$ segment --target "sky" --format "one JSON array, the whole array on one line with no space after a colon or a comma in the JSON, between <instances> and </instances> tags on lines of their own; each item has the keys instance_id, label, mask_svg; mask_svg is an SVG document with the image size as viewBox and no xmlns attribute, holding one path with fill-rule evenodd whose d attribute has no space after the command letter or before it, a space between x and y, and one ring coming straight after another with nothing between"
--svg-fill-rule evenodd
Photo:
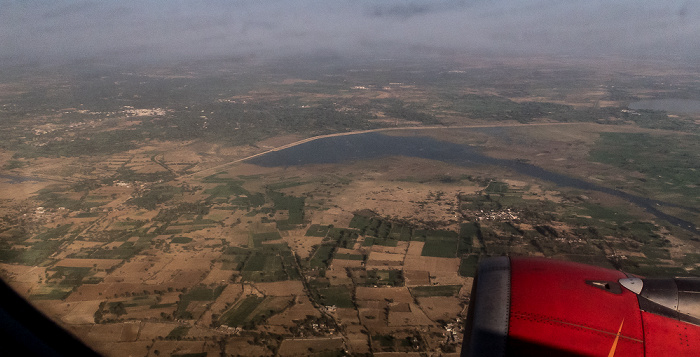
<instances>
[{"instance_id":1,"label":"sky","mask_svg":"<svg viewBox=\"0 0 700 357\"><path fill-rule=\"evenodd\" d=\"M443 53L580 56L617 56L635 58L671 57L696 62L700 55L700 2L685 0L407 0L199 0L195 1L173 0L148 1L0 0L0 64L35 63L49 64L76 61L173 61L234 56L273 57L322 53L366 57L405 56L421 53Z\"/></svg>"}]
</instances>

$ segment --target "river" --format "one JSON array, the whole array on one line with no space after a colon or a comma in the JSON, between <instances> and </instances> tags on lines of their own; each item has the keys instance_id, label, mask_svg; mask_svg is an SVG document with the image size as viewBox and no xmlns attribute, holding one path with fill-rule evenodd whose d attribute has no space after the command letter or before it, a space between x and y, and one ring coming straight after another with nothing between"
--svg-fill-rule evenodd
<instances>
[{"instance_id":1,"label":"river","mask_svg":"<svg viewBox=\"0 0 700 357\"><path fill-rule=\"evenodd\" d=\"M391 136L378 133L364 133L360 134L321 138L277 151L270 152L245 161L262 166L270 167L341 163L356 160L373 159L391 156L399 156L414 157L435 160L462 166L483 165L494 165L508 168L531 177L551 182L562 187L571 187L584 190L598 191L619 197L643 208L657 217L694 233L700 234L698 228L692 223L659 211L658 206L681 207L677 205L630 194L622 191L602 186L583 180L552 172L521 161L492 158L482 154L474 147L441 141L423 136Z\"/></svg>"}]
</instances>

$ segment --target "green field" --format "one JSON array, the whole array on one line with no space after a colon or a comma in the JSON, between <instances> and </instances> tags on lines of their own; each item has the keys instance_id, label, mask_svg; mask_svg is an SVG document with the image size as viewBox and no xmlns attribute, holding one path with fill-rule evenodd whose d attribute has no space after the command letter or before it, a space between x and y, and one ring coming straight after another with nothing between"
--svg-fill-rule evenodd
<instances>
[{"instance_id":1,"label":"green field","mask_svg":"<svg viewBox=\"0 0 700 357\"><path fill-rule=\"evenodd\" d=\"M462 258L460 262L459 271L459 276L470 277L475 277L478 267L479 257L476 255L469 255Z\"/></svg>"},{"instance_id":2,"label":"green field","mask_svg":"<svg viewBox=\"0 0 700 357\"><path fill-rule=\"evenodd\" d=\"M180 244L187 243L191 242L193 239L188 237L183 237L179 236L171 239L171 242Z\"/></svg>"},{"instance_id":3,"label":"green field","mask_svg":"<svg viewBox=\"0 0 700 357\"><path fill-rule=\"evenodd\" d=\"M443 285L441 286L420 286L414 287L409 289L411 293L414 297L419 297L442 296L456 296L462 287L461 285Z\"/></svg>"},{"instance_id":4,"label":"green field","mask_svg":"<svg viewBox=\"0 0 700 357\"><path fill-rule=\"evenodd\" d=\"M367 273L365 283L366 286L403 286L404 282L402 271L398 270L381 270L374 269L370 270L367 270Z\"/></svg>"},{"instance_id":5,"label":"green field","mask_svg":"<svg viewBox=\"0 0 700 357\"><path fill-rule=\"evenodd\" d=\"M278 231L272 231L274 232L256 233L250 233L248 248L258 248L262 246L263 242L283 239Z\"/></svg>"},{"instance_id":6,"label":"green field","mask_svg":"<svg viewBox=\"0 0 700 357\"><path fill-rule=\"evenodd\" d=\"M189 326L178 326L169 332L169 334L164 338L169 339L179 339L185 336L187 336L186 335L190 328Z\"/></svg>"},{"instance_id":7,"label":"green field","mask_svg":"<svg viewBox=\"0 0 700 357\"><path fill-rule=\"evenodd\" d=\"M252 313L265 298L256 296L248 296L240 301L221 316L219 320L221 324L234 327L243 325Z\"/></svg>"},{"instance_id":8,"label":"green field","mask_svg":"<svg viewBox=\"0 0 700 357\"><path fill-rule=\"evenodd\" d=\"M320 300L323 305L330 306L334 305L340 308L353 308L354 306L352 299L351 293L351 289L345 286L334 286L332 287L322 288L318 289L318 292Z\"/></svg>"},{"instance_id":9,"label":"green field","mask_svg":"<svg viewBox=\"0 0 700 357\"><path fill-rule=\"evenodd\" d=\"M342 248L352 249L354 246L358 237L358 233L355 229L334 228L330 228L327 235L327 240L332 242L335 241L337 245Z\"/></svg>"},{"instance_id":10,"label":"green field","mask_svg":"<svg viewBox=\"0 0 700 357\"><path fill-rule=\"evenodd\" d=\"M426 256L454 258L458 252L459 238L458 234L456 232L444 230L440 231L436 230L432 230L425 233L425 243L421 255Z\"/></svg>"},{"instance_id":11,"label":"green field","mask_svg":"<svg viewBox=\"0 0 700 357\"><path fill-rule=\"evenodd\" d=\"M289 213L289 219L281 223L286 226L289 225L298 225L303 223L304 217L304 211L305 197L298 197L290 196L274 191L268 191L268 195L272 200L274 204L274 209L279 210L287 210Z\"/></svg>"},{"instance_id":12,"label":"green field","mask_svg":"<svg viewBox=\"0 0 700 357\"><path fill-rule=\"evenodd\" d=\"M219 323L229 326L240 326L246 329L251 329L271 316L278 313L291 306L292 302L288 297L275 297L271 296L265 297L250 295L237 303L219 318Z\"/></svg>"},{"instance_id":13,"label":"green field","mask_svg":"<svg viewBox=\"0 0 700 357\"><path fill-rule=\"evenodd\" d=\"M191 314L187 310L189 303L193 301L214 301L223 291L226 286L222 285L214 288L211 288L200 286L195 287L186 293L181 295L177 308L174 314L175 318L183 318L185 319L192 318Z\"/></svg>"},{"instance_id":14,"label":"green field","mask_svg":"<svg viewBox=\"0 0 700 357\"><path fill-rule=\"evenodd\" d=\"M314 253L311 257L309 261L309 266L312 268L321 268L325 269L330 263L333 253L335 250L335 245L331 244L322 244L316 249Z\"/></svg>"},{"instance_id":15,"label":"green field","mask_svg":"<svg viewBox=\"0 0 700 357\"><path fill-rule=\"evenodd\" d=\"M673 202L697 207L700 203L700 137L696 135L655 135L643 133L601 133L598 141L589 156L590 160L607 164L632 172L637 172L645 175L643 180L638 179L629 183L628 189L636 191L647 196L651 194L656 198Z\"/></svg>"},{"instance_id":16,"label":"green field","mask_svg":"<svg viewBox=\"0 0 700 357\"><path fill-rule=\"evenodd\" d=\"M322 226L317 224L313 224L315 225L312 225L307 229L306 236L321 237L325 237L329 230L329 226Z\"/></svg>"},{"instance_id":17,"label":"green field","mask_svg":"<svg viewBox=\"0 0 700 357\"><path fill-rule=\"evenodd\" d=\"M262 282L268 282L286 280L290 279L294 280L299 278L299 273L296 267L295 259L293 255L286 245L280 246L267 246L262 249L254 250L248 257L241 269L242 276L245 281Z\"/></svg>"}]
</instances>

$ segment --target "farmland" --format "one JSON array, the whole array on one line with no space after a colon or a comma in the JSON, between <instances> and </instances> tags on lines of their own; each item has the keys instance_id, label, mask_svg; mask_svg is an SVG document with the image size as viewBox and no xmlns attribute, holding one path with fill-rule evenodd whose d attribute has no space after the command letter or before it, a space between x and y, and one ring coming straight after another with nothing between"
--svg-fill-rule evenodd
<instances>
[{"instance_id":1,"label":"farmland","mask_svg":"<svg viewBox=\"0 0 700 357\"><path fill-rule=\"evenodd\" d=\"M504 63L500 66L446 61L442 71L431 64L366 63L359 68L299 68L287 73L275 67L230 73L190 66L191 78L171 79L181 67L105 73L102 84L86 83L76 73L38 74L41 85L14 79L27 92L0 93L3 143L0 154L0 273L17 291L95 348L109 355L300 355L361 355L384 352L449 354L459 350L471 287L479 260L492 255L540 256L587 263L648 276L700 276L700 236L625 198L629 195L653 199L661 213L698 226L698 115L647 111L630 114L627 103L650 95L624 66L614 70L591 63L578 63L587 70L572 71L569 63L551 63L546 76L529 75L543 64ZM590 183L601 190L562 185L517 169L526 165ZM651 66L638 69L657 80L694 88L696 81L664 76ZM444 145L445 151L429 157L429 148L410 147L414 138ZM403 151L371 152L377 140L410 146ZM96 84L103 93L129 93L120 102L88 95ZM292 152L316 160L303 166ZM263 164L262 158L281 157L282 164ZM37 95L48 88L56 94L39 101ZM346 146L367 137L365 148ZM457 149L476 158L466 164ZM145 90L159 84L167 93Z\"/></svg>"}]
</instances>

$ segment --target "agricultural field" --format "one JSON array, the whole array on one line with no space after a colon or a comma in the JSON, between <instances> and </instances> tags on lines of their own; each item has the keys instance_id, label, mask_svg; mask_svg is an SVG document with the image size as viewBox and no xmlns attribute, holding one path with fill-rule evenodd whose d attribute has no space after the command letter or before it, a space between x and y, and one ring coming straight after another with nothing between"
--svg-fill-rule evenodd
<instances>
[{"instance_id":1,"label":"agricultural field","mask_svg":"<svg viewBox=\"0 0 700 357\"><path fill-rule=\"evenodd\" d=\"M651 95L626 69L584 64L580 72L567 63L553 63L540 78L530 75L543 64L468 64L458 61L439 65L367 63L360 68L299 68L288 74L277 68L251 68L234 75L191 66L187 79L162 75L180 73L180 68L105 73L100 93L129 93L119 102L85 94L97 90L74 74L38 75L42 86L16 94L0 93L0 135L4 140L0 152L0 274L20 294L99 351L115 356L316 355L361 355L399 352L426 355L458 355L476 268L483 257L507 255L548 257L597 265L647 276L700 276L698 115L627 110L628 103ZM664 75L646 66L647 75L691 90L697 82ZM37 95L51 89L55 94L39 101Z\"/></svg>"}]
</instances>

